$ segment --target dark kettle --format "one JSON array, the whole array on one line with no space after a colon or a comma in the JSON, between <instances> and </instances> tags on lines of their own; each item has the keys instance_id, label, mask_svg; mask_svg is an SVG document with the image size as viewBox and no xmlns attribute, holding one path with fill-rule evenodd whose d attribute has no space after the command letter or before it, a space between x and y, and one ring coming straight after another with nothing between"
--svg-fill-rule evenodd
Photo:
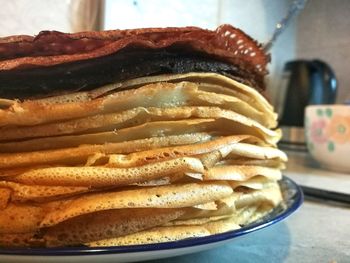
<instances>
[{"instance_id":1,"label":"dark kettle","mask_svg":"<svg viewBox=\"0 0 350 263\"><path fill-rule=\"evenodd\" d=\"M282 109L280 109L280 126L286 126L303 127L304 123L304 110L307 105L320 104L334 104L336 99L337 87L337 81L334 72L328 64L320 60L314 60L310 61L306 60L297 60L286 63L284 70L285 83L284 98L282 98Z\"/></svg>"}]
</instances>

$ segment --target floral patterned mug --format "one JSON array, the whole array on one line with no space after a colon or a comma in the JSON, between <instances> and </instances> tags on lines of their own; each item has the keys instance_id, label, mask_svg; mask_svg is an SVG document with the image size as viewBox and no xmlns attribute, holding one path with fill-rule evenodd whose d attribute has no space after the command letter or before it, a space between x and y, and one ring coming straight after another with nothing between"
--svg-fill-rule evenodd
<instances>
[{"instance_id":1,"label":"floral patterned mug","mask_svg":"<svg viewBox=\"0 0 350 263\"><path fill-rule=\"evenodd\" d=\"M305 133L308 150L313 158L326 168L332 170L350 173L350 105L311 105L306 108L305 113Z\"/></svg>"}]
</instances>

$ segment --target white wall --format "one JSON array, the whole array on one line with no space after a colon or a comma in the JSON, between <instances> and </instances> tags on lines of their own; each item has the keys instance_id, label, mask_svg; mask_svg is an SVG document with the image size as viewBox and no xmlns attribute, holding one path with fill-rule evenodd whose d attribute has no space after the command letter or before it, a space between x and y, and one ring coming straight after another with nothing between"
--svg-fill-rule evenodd
<instances>
[{"instance_id":1,"label":"white wall","mask_svg":"<svg viewBox=\"0 0 350 263\"><path fill-rule=\"evenodd\" d=\"M164 0L105 0L105 29L124 29L133 28L154 27L187 26L196 26L213 29L218 25L219 0L178 0L174 1Z\"/></svg>"},{"instance_id":2,"label":"white wall","mask_svg":"<svg viewBox=\"0 0 350 263\"><path fill-rule=\"evenodd\" d=\"M70 1L66 0L0 0L0 37L3 36L25 34L33 35L42 30L54 30L66 32L70 31L69 8Z\"/></svg>"}]
</instances>

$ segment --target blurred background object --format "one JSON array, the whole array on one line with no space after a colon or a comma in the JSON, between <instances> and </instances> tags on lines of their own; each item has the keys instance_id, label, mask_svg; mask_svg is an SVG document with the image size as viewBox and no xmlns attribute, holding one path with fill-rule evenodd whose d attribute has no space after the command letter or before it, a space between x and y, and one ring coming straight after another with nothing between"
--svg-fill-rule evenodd
<instances>
[{"instance_id":1,"label":"blurred background object","mask_svg":"<svg viewBox=\"0 0 350 263\"><path fill-rule=\"evenodd\" d=\"M0 0L1 7L0 12L1 21L0 22L0 37L4 36L25 34L32 35L36 34L42 30L53 30L65 32L73 32L93 30L99 30L103 28L104 8L104 0L33 0L29 1L25 0L16 0L10 1L4 0Z\"/></svg>"},{"instance_id":2,"label":"blurred background object","mask_svg":"<svg viewBox=\"0 0 350 263\"><path fill-rule=\"evenodd\" d=\"M286 63L282 77L285 79L277 90L278 98L279 124L283 132L282 138L280 145L287 149L298 150L306 150L304 126L304 111L308 105L334 104L336 99L337 87L337 82L335 74L331 67L326 63L320 60L294 60Z\"/></svg>"},{"instance_id":3,"label":"blurred background object","mask_svg":"<svg viewBox=\"0 0 350 263\"><path fill-rule=\"evenodd\" d=\"M70 16L70 24L71 30L69 30L73 32L88 31L95 30L99 30L103 28L104 14L104 0L72 0L74 1L69 1L70 5L69 4Z\"/></svg>"},{"instance_id":4,"label":"blurred background object","mask_svg":"<svg viewBox=\"0 0 350 263\"><path fill-rule=\"evenodd\" d=\"M350 154L350 105L311 105L306 107L305 118L306 119L305 126L307 146L312 157L324 168L350 174L350 164L348 157Z\"/></svg>"},{"instance_id":5,"label":"blurred background object","mask_svg":"<svg viewBox=\"0 0 350 263\"><path fill-rule=\"evenodd\" d=\"M0 22L0 37L11 35L28 34L32 35L36 34L41 30L71 31L70 22L70 14L69 9L70 1L50 0L45 1L39 0L33 0L29 1L23 0L16 0L10 1L4 0L0 0L1 7L0 12L1 21Z\"/></svg>"}]
</instances>

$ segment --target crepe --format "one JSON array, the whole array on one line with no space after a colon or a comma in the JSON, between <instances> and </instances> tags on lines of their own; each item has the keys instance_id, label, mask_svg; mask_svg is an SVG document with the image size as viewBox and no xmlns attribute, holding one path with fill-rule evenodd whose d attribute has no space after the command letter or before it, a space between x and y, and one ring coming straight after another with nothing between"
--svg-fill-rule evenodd
<instances>
[{"instance_id":1,"label":"crepe","mask_svg":"<svg viewBox=\"0 0 350 263\"><path fill-rule=\"evenodd\" d=\"M135 209L113 210L108 210L96 213L92 213L82 217L77 217L71 220L64 222L53 227L48 230L43 237L46 242L47 246L67 245L72 244L77 244L90 241L91 240L102 239L114 236L120 236L137 232L144 229L150 228L154 226L161 225L182 215L184 211L180 209ZM107 217L110 220L106 220Z\"/></svg>"},{"instance_id":2,"label":"crepe","mask_svg":"<svg viewBox=\"0 0 350 263\"><path fill-rule=\"evenodd\" d=\"M76 199L59 202L56 209L46 214L45 218L41 221L41 226L50 226L79 215L98 211L111 209L152 207L159 208L174 208L189 207L222 198L232 193L232 188L225 182L215 182L211 183L196 183L180 185L160 186L142 189L103 193L87 195Z\"/></svg>"},{"instance_id":3,"label":"crepe","mask_svg":"<svg viewBox=\"0 0 350 263\"><path fill-rule=\"evenodd\" d=\"M26 205L18 204L8 204L7 207L0 212L0 234L11 233L9 234L31 232L37 230L40 223L44 217L45 213L44 209L40 206L34 205L24 204Z\"/></svg>"},{"instance_id":4,"label":"crepe","mask_svg":"<svg viewBox=\"0 0 350 263\"><path fill-rule=\"evenodd\" d=\"M108 132L89 134L64 136L41 138L18 142L1 143L0 146L2 152L15 151L20 151L20 149L25 149L28 151L34 151L72 147L90 143L93 144L101 144L107 141L110 142L118 142L143 139L150 137L157 137L161 134L168 135L179 135L183 133L207 132L212 133L215 131L218 135L233 134L239 134L242 132L245 134L257 137L274 146L280 136L280 132L275 132L265 129L261 129L257 128L249 129L244 125L234 120L223 118L205 118L203 119L197 119L173 121L169 121L149 122L149 123L119 130L115 130ZM226 127L233 127L231 128L225 128Z\"/></svg>"},{"instance_id":5,"label":"crepe","mask_svg":"<svg viewBox=\"0 0 350 263\"><path fill-rule=\"evenodd\" d=\"M1 159L4 161L0 163L0 176L9 176L18 174L28 170L20 167L24 166L30 166L34 168L42 166L55 164L80 165L88 163L97 156L113 153L128 153L141 151L151 149L177 145L182 145L206 141L212 137L211 135L204 133L196 133L192 134L188 134L175 136L168 136L156 137L117 143L107 143L99 145L81 145L78 147L62 149L30 152L25 152L6 154L0 154Z\"/></svg>"},{"instance_id":6,"label":"crepe","mask_svg":"<svg viewBox=\"0 0 350 263\"><path fill-rule=\"evenodd\" d=\"M266 65L269 61L269 56L261 49L259 45L242 31L229 25L223 25L212 31L193 27L181 28L168 28L124 30L118 30L102 32L85 32L73 34L65 34L53 31L44 31L38 34L35 38L30 36L13 36L0 39L0 44L3 51L0 60L0 70L5 81L1 82L0 97L9 98L16 95L25 98L33 96L33 92L44 96L59 91L71 91L82 87L95 88L107 83L149 75L180 72L199 71L205 72L212 71L230 75L239 80L261 90L264 89L263 77L267 73ZM16 93L19 89L21 94Z\"/></svg>"},{"instance_id":7,"label":"crepe","mask_svg":"<svg viewBox=\"0 0 350 263\"><path fill-rule=\"evenodd\" d=\"M174 241L211 235L234 230L259 219L283 202L279 184L288 156L276 147L282 133L277 127L277 114L263 94L263 77L267 72L265 67L269 58L252 39L237 29L225 25L214 31L191 28L152 29L68 34L53 32L40 33L36 38L21 36L0 39L0 49L4 51L0 58L0 152L0 246L12 247L21 246L35 247L78 246L117 246ZM71 48L72 54L66 54L65 46ZM49 44L45 50L40 49L48 40Z\"/></svg>"},{"instance_id":8,"label":"crepe","mask_svg":"<svg viewBox=\"0 0 350 263\"><path fill-rule=\"evenodd\" d=\"M221 220L201 225L171 226L166 226L153 228L149 230L139 232L134 234L123 236L116 238L106 239L93 242L86 244L92 247L109 246L123 246L127 245L150 244L155 243L176 241L184 239L200 237L207 236L214 234L225 232L229 230L234 230L240 228L240 227L229 219L223 219Z\"/></svg>"},{"instance_id":9,"label":"crepe","mask_svg":"<svg viewBox=\"0 0 350 263\"><path fill-rule=\"evenodd\" d=\"M0 187L6 187L4 188L0 188L0 195L1 196L0 200L7 200L6 203L9 200L20 202L31 201L36 201L38 202L43 201L47 201L53 199L86 192L90 191L90 187L83 187L77 186L79 187L51 186L44 186L35 184L31 184L27 185L8 181L0 181ZM2 191L5 191L9 196L2 194L1 194Z\"/></svg>"},{"instance_id":10,"label":"crepe","mask_svg":"<svg viewBox=\"0 0 350 263\"><path fill-rule=\"evenodd\" d=\"M0 188L0 210L5 209L7 206L9 200L11 196L11 190L6 188Z\"/></svg>"},{"instance_id":11,"label":"crepe","mask_svg":"<svg viewBox=\"0 0 350 263\"><path fill-rule=\"evenodd\" d=\"M34 125L49 122L89 116L103 113L123 111L137 107L141 107L188 106L220 106L226 109L243 113L243 114L254 115L255 107L262 111L260 115L265 114L273 120L275 120L276 116L269 107L265 99L258 93L252 92L248 96L244 93L237 98L237 92L232 91L232 88L243 85L222 76L218 77L211 75L203 74L203 78L207 78L218 79L223 78L229 89L207 83L206 89L210 91L201 91L201 86L191 82L179 82L177 83L157 82L153 84L149 84L135 90L129 90L121 91L104 96L99 96L95 99L90 99L76 101L66 98L61 97L57 99L59 103L54 103L53 98L49 101L41 100L34 100L21 103L15 102L8 109L0 110L0 126L6 124L17 125L21 126L26 125ZM104 87L109 93L119 86L124 85L121 83L108 87ZM188 76L191 80L195 75L184 75L183 80ZM170 102L166 99L168 96L173 98ZM246 103L253 103L253 108ZM249 90L247 87L243 86L245 90ZM253 100L250 96L255 96ZM162 78L166 81L168 78ZM182 78L181 74L178 78Z\"/></svg>"},{"instance_id":12,"label":"crepe","mask_svg":"<svg viewBox=\"0 0 350 263\"><path fill-rule=\"evenodd\" d=\"M242 142L246 141L255 143L265 145L262 141L249 135L230 136L219 137L207 142L204 141L208 138L203 139L203 143L183 145L183 136L175 137L170 135L169 138L148 138L144 140L135 140L128 143L109 143L102 145L93 145L89 146L83 145L69 150L45 151L36 151L28 153L24 152L18 153L0 154L1 159L5 161L0 164L0 168L6 169L31 165L46 165L54 163L83 164L87 162L88 158L92 156L96 153L111 154L117 154L130 153L126 155L117 155L123 158L114 159L114 165L118 163L119 167L129 167L148 163L154 160L166 159L168 157L177 157L208 153L220 149L222 155L237 155L261 159L265 159L278 158L283 161L287 159L286 155L281 151L273 147L267 146L259 146ZM176 146L164 147L167 144L182 145ZM162 145L163 147L152 149L157 145ZM175 139L171 142L167 141L171 138ZM128 153L136 148L135 152ZM149 145L149 150L144 150ZM197 140L204 137L200 136Z\"/></svg>"},{"instance_id":13,"label":"crepe","mask_svg":"<svg viewBox=\"0 0 350 263\"><path fill-rule=\"evenodd\" d=\"M70 218L66 218L61 222L56 221L50 228L45 228L40 232L35 232L44 221L48 214L54 215L64 203L57 201L47 205L18 205L10 204L6 210L0 215L0 221L2 226L0 229L0 244L6 240L17 237L17 242L24 238L28 239L26 241L22 240L21 244L31 245L40 243L47 246L70 245L77 244L91 240L113 239L113 236L122 236L155 226L161 225L168 226L189 226L183 230L194 231L197 229L207 229L207 235L215 233L223 232L222 227L226 231L232 229L239 228L239 225L246 224L251 218L257 208L266 204L270 204L270 206L264 205L265 209L271 209L271 199L264 191L256 190L250 192L235 196L236 205L231 206L232 209L227 209L228 202L224 205L225 200L219 201L217 210L207 210L196 207L170 208L138 208L134 206L130 208L109 209L92 212ZM17 220L15 225L10 222L13 215L23 220ZM242 206L242 202L246 202L250 200L248 205L241 208L235 208ZM79 200L78 196L70 200ZM16 242L12 239L11 243L12 245ZM29 231L32 231L29 239ZM133 191L136 194L138 190ZM158 231L157 228L153 231Z\"/></svg>"}]
</instances>

